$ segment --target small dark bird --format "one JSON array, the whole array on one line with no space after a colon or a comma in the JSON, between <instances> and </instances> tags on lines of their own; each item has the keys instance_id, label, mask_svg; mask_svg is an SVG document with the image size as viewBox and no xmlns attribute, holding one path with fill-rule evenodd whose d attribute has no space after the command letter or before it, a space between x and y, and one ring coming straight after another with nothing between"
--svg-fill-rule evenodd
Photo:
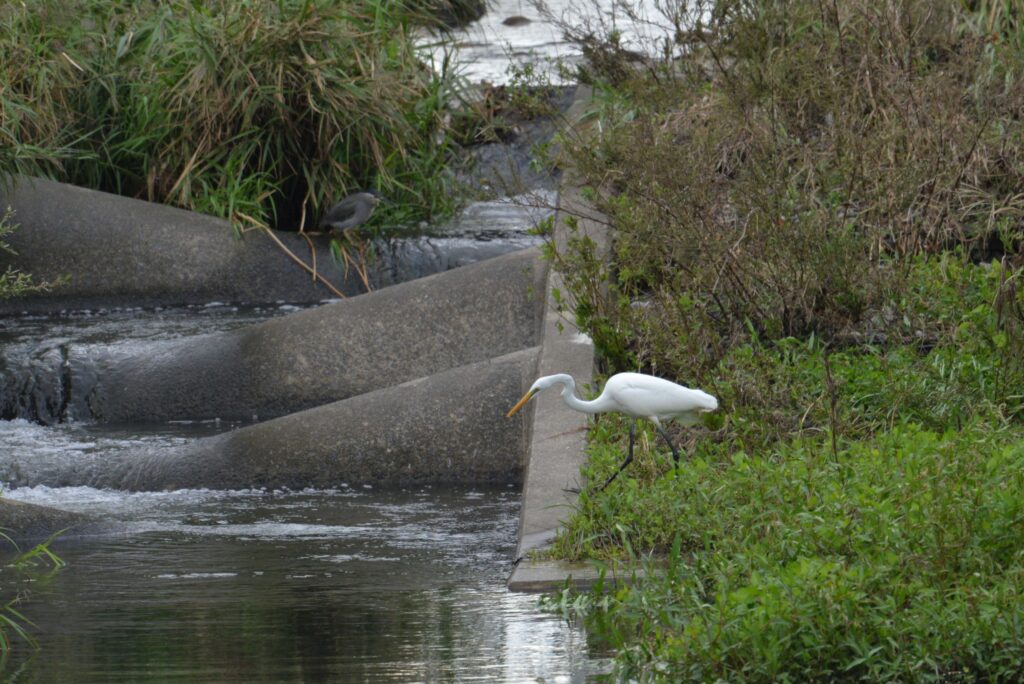
<instances>
[{"instance_id":1,"label":"small dark bird","mask_svg":"<svg viewBox=\"0 0 1024 684\"><path fill-rule=\"evenodd\" d=\"M376 191L370 190L355 193L346 197L330 208L318 223L318 229L342 232L356 227L367 221L371 216L380 200L380 196Z\"/></svg>"}]
</instances>

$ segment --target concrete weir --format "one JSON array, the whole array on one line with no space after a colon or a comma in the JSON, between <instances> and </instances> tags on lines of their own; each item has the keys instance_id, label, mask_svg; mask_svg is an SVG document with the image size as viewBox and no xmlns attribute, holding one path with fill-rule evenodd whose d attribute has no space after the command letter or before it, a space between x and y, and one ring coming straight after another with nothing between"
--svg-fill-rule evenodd
<instances>
[{"instance_id":1,"label":"concrete weir","mask_svg":"<svg viewBox=\"0 0 1024 684\"><path fill-rule=\"evenodd\" d=\"M509 590L528 592L558 590L567 582L584 589L597 579L598 574L593 565L542 559L542 552L548 548L572 510L578 496L580 467L584 464L588 417L569 408L557 392L549 391L537 396L526 411L528 437L516 565L508 580ZM574 375L578 388L593 389L594 349L592 342L575 327L572 316L562 312L554 296L555 291L566 292L561 275L552 268L545 284L545 306L536 376L564 373ZM554 240L557 247L564 248L571 237L586 237L594 242L599 258L607 255L610 241L606 221L583 197L570 173L563 180L556 214ZM581 120L590 89L580 88L566 118L571 122Z\"/></svg>"},{"instance_id":2,"label":"concrete weir","mask_svg":"<svg viewBox=\"0 0 1024 684\"><path fill-rule=\"evenodd\" d=\"M87 401L96 420L115 422L154 422L170 420L264 420L387 387L535 345L542 311L539 294L547 268L533 248L298 313L206 339L177 341L124 358L108 360L108 367Z\"/></svg>"},{"instance_id":3,"label":"concrete weir","mask_svg":"<svg viewBox=\"0 0 1024 684\"><path fill-rule=\"evenodd\" d=\"M536 363L537 348L530 348L309 409L198 441L178 452L125 462L120 469L92 479L88 484L131 490L162 490L184 488L236 489L253 487L330 488L345 484L399 485L464 482L492 483L519 482L526 437L519 421L505 420L504 409L518 398Z\"/></svg>"},{"instance_id":4,"label":"concrete weir","mask_svg":"<svg viewBox=\"0 0 1024 684\"><path fill-rule=\"evenodd\" d=\"M85 402L94 420L139 423L217 418L260 423L189 443L97 458L61 453L7 454L0 464L0 479L14 487L87 485L139 490L187 487L331 487L341 485L521 481L526 423L504 417L535 371L548 265L533 247L229 332L107 350L93 363L94 382L69 382L70 390L87 392ZM22 252L14 264L44 279L72 272L74 285L36 300L12 300L0 313L59 310L81 306L143 306L185 301L274 299L299 300L314 292L306 275L293 282L261 269L269 263L233 237L225 223L190 213L35 179L0 193L18 210L14 247ZM59 511L0 505L0 526L31 535L70 520ZM245 287L258 287L258 294L245 295Z\"/></svg>"},{"instance_id":5,"label":"concrete weir","mask_svg":"<svg viewBox=\"0 0 1024 684\"><path fill-rule=\"evenodd\" d=\"M61 530L75 530L91 520L86 516L49 507L15 501L0 497L0 527L5 534L17 542L35 539L44 539Z\"/></svg>"},{"instance_id":6,"label":"concrete weir","mask_svg":"<svg viewBox=\"0 0 1024 684\"><path fill-rule=\"evenodd\" d=\"M544 591L558 589L570 578L577 586L587 586L597 574L591 566L535 559L533 555L549 546L577 499L580 469L585 459L587 415L569 409L557 391L540 393L526 410L528 438L516 566L508 581L509 588L515 591ZM582 391L593 386L594 350L592 342L575 327L571 318L561 312L555 302L553 291L566 291L560 274L551 270L546 285L546 304L536 376L564 373L572 374ZM608 249L605 225L574 188L564 188L560 196L555 232L556 244L565 245L570 235L565 219L570 216L575 220L577 235L589 236L602 251Z\"/></svg>"},{"instance_id":7,"label":"concrete weir","mask_svg":"<svg viewBox=\"0 0 1024 684\"><path fill-rule=\"evenodd\" d=\"M535 249L528 249L226 333L158 344L104 359L86 402L96 420L126 422L220 419L261 422L166 450L75 464L35 459L0 463L0 478L16 486L78 484L136 490L187 488L321 487L459 482L524 482L517 565L508 582L511 590L548 590L562 585L567 578L584 585L595 576L591 567L539 561L534 553L548 546L574 505L586 438L587 417L567 409L556 391L542 394L513 420L504 414L536 376L568 371L584 389L593 383L594 348L554 303L553 291L566 288ZM168 208L38 180L19 184L13 195L20 225L12 245L26 254L58 255L16 264L45 280L71 271L77 276L70 294L0 305L0 313L25 310L42 311L97 305L141 306L164 303L184 292L184 301L322 298L322 294L298 268L272 269L248 239L236 240L223 222ZM564 245L569 236L566 216L575 218L576 228L603 246L607 240L603 223L568 181L559 196L555 241ZM0 503L0 526L34 533L47 526L77 524L81 521ZM66 229L48 245L45 237L55 222Z\"/></svg>"},{"instance_id":8,"label":"concrete weir","mask_svg":"<svg viewBox=\"0 0 1024 684\"><path fill-rule=\"evenodd\" d=\"M10 221L17 228L7 239L16 254L0 256L0 265L9 265L31 274L38 281L52 281L66 277L68 282L50 292L0 302L0 314L24 311L36 312L107 307L134 307L206 303L215 300L258 304L280 300L310 302L332 297L330 292L288 258L270 238L255 231L239 238L224 220L167 206L90 190L45 179L17 177L12 186L0 186L0 209L9 207L14 211ZM317 236L313 242L319 269L346 294L356 294L364 289L353 277L346 283L342 269L333 264L326 236ZM310 245L298 234L274 233L290 249L310 262Z\"/></svg>"},{"instance_id":9,"label":"concrete weir","mask_svg":"<svg viewBox=\"0 0 1024 684\"><path fill-rule=\"evenodd\" d=\"M337 296L291 259L280 247L284 246L348 297L366 292L366 286L354 270L337 265L331 254L329 236L255 230L237 236L225 220L163 205L92 190L40 178L18 177L0 182L0 215L8 207L14 211L9 223L17 229L6 238L14 252L0 252L0 270L10 267L32 274L36 281L64 280L58 289L0 302L0 315L19 312L42 313L65 310L206 304L213 301L260 305L272 302L313 303ZM373 243L378 257L368 263L367 274L373 290L521 249L521 244L494 240L469 244L462 237L441 235L405 240L400 251L382 239Z\"/></svg>"}]
</instances>

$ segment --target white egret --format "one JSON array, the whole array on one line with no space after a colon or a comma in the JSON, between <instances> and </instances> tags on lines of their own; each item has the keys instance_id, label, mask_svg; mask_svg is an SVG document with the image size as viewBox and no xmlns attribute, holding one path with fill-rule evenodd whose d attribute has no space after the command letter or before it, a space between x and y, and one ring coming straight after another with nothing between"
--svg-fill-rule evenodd
<instances>
[{"instance_id":1,"label":"white egret","mask_svg":"<svg viewBox=\"0 0 1024 684\"><path fill-rule=\"evenodd\" d=\"M632 462L635 437L636 419L643 418L650 420L671 449L675 465L679 464L679 452L662 426L662 421L675 419L688 426L699 422L701 414L718 409L718 402L716 398L698 389L692 389L661 378L639 373L626 372L614 375L608 379L600 395L595 400L585 401L575 396L575 381L571 375L559 374L544 376L536 380L525 395L507 414L509 418L541 391L553 385L561 384L563 388L561 395L567 405L577 411L590 414L605 412L620 412L635 419L630 426L628 455L620 467L600 489L604 489Z\"/></svg>"}]
</instances>

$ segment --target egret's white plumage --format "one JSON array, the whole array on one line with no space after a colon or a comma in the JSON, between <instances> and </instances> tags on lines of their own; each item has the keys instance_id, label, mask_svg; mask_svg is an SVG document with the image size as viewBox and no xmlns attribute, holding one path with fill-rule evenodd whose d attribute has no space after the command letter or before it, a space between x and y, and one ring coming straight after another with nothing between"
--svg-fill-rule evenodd
<instances>
[{"instance_id":1,"label":"egret's white plumage","mask_svg":"<svg viewBox=\"0 0 1024 684\"><path fill-rule=\"evenodd\" d=\"M542 390L557 384L563 385L562 396L566 404L575 410L586 413L619 412L634 418L647 418L659 426L662 421L676 418L688 426L699 422L699 414L716 410L718 406L716 398L698 389L692 389L658 377L637 373L627 372L614 375L607 381L601 394L595 400L585 401L575 397L575 382L570 374L558 374L541 377L535 381L525 396L507 415L512 415L534 396Z\"/></svg>"},{"instance_id":2,"label":"egret's white plumage","mask_svg":"<svg viewBox=\"0 0 1024 684\"><path fill-rule=\"evenodd\" d=\"M717 398L699 389L692 389L658 377L639 373L618 373L609 378L599 396L591 401L580 400L575 394L575 382L571 375L559 374L544 376L536 380L525 395L507 414L510 418L539 392L559 383L563 387L561 395L566 404L574 410L591 414L605 412L619 412L636 419L643 418L651 420L671 448L676 464L679 459L678 452L663 428L662 421L675 419L686 425L693 425L700 421L700 414L716 410L718 406ZM605 484L602 490L632 461L635 424L630 429L629 455L618 471Z\"/></svg>"}]
</instances>

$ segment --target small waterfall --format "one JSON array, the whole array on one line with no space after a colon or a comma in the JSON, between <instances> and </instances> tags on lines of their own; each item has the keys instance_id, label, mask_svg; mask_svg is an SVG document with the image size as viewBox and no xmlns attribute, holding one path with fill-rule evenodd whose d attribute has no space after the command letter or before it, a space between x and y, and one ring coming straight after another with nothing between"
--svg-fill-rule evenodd
<instances>
[{"instance_id":1,"label":"small waterfall","mask_svg":"<svg viewBox=\"0 0 1024 684\"><path fill-rule=\"evenodd\" d=\"M72 345L68 339L46 340L36 346L24 345L5 348L0 359L0 420L22 419L46 425L52 425L74 419L87 419L89 414L85 399L96 378L95 364L88 360L72 359Z\"/></svg>"}]
</instances>

